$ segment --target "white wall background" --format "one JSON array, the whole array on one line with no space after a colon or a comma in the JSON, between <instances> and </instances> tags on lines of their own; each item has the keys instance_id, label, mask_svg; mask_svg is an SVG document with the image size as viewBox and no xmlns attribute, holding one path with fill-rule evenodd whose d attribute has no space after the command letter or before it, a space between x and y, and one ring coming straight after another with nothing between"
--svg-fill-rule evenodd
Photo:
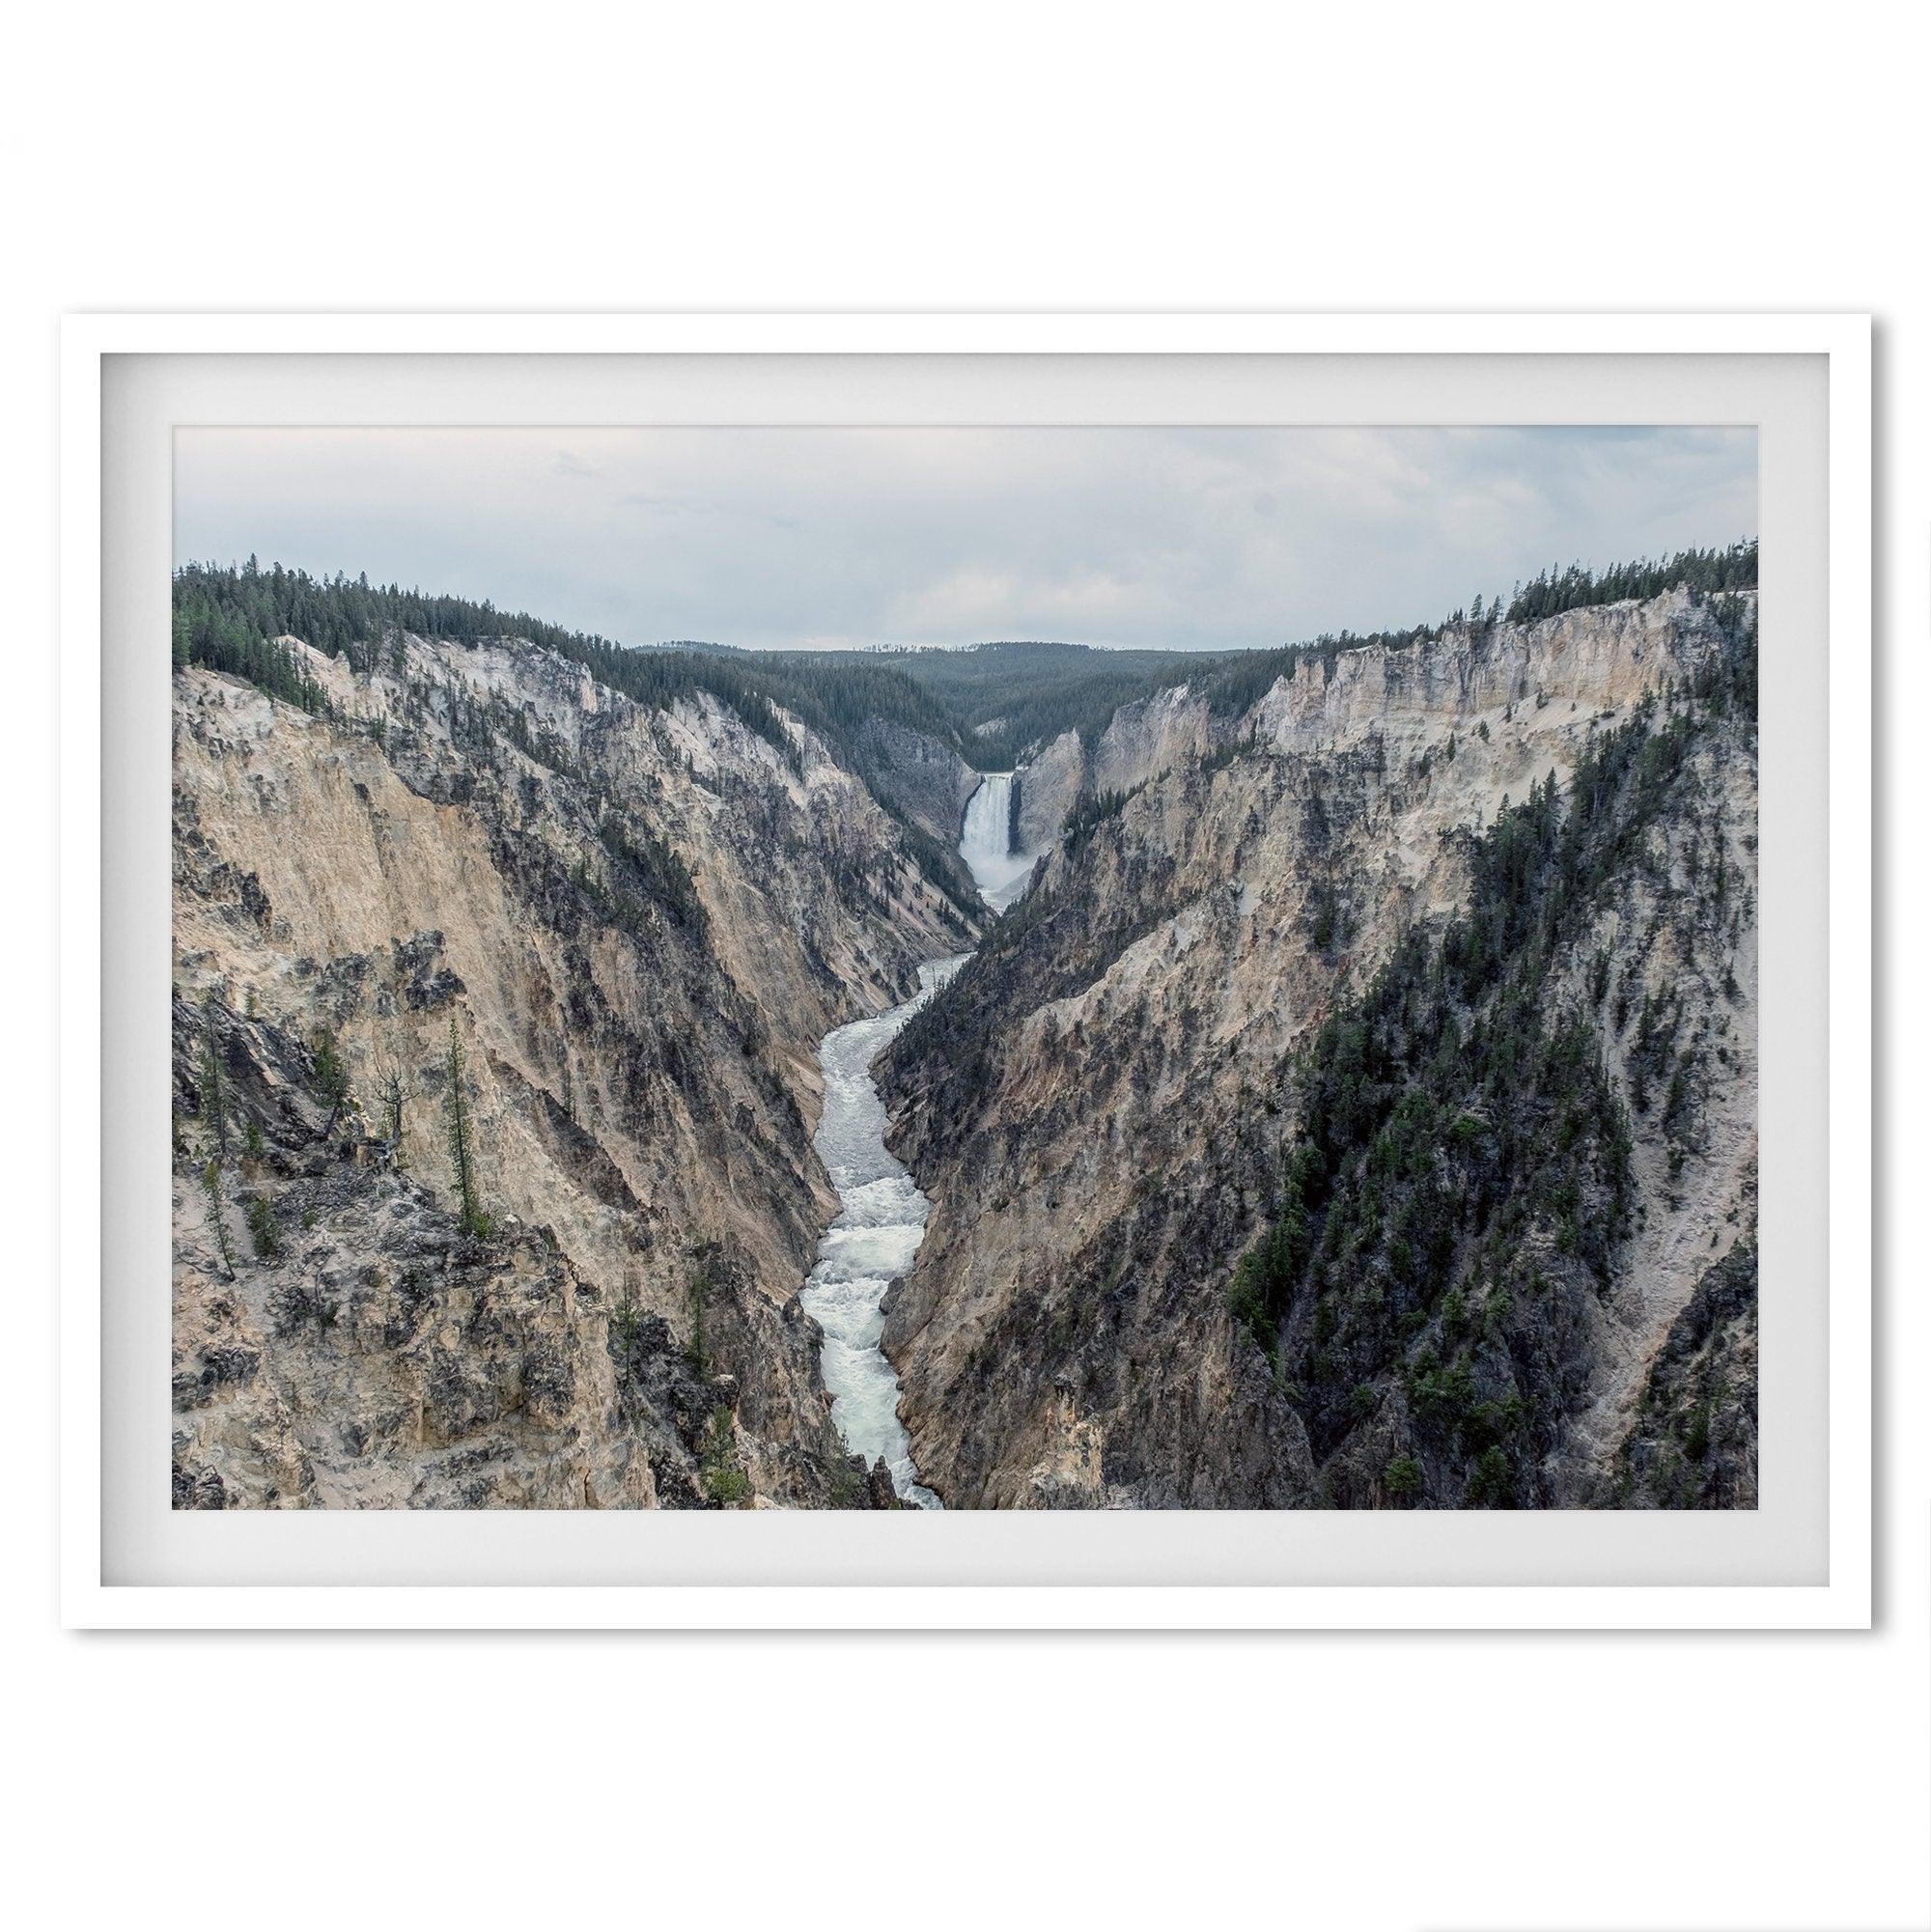
<instances>
[{"instance_id":1,"label":"white wall background","mask_svg":"<svg viewBox=\"0 0 1931 1932\"><path fill-rule=\"evenodd\" d=\"M1925 808L1913 784L1926 691L1930 291L1924 244L1920 57L1898 42L1902 12L1849 4L1806 17L1735 7L1285 9L906 5L492 11L348 3L325 12L225 5L43 10L12 37L5 349L12 899L7 1135L11 1543L6 1600L13 1896L45 1888L35 1922L309 1925L906 1922L1435 1927L1920 1927L1931 1921L1931 1581L1920 1188L1927 1165L1920 880ZM1873 1637L742 1640L62 1637L54 1627L50 956L56 315L67 308L1862 308L1879 316L1880 1191L1902 1199L1880 1222L1879 1617Z\"/></svg>"}]
</instances>

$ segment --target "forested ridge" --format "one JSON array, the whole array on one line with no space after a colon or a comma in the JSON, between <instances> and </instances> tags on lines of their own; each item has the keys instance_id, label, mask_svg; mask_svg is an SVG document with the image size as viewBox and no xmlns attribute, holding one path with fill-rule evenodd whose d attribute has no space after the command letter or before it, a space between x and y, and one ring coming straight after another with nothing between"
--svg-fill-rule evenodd
<instances>
[{"instance_id":1,"label":"forested ridge","mask_svg":"<svg viewBox=\"0 0 1931 1932\"><path fill-rule=\"evenodd\" d=\"M849 733L870 717L888 717L949 742L956 737L951 723L915 683L878 663L832 664L804 676L791 659L670 646L635 648L460 597L369 584L365 576L322 578L251 560L239 568L189 563L174 578L174 658L246 678L284 699L315 709L321 695L278 638L290 634L365 673L378 669L383 646L397 632L467 643L515 637L550 649L583 667L599 684L658 710L706 692L789 758L795 753L777 711L788 710L841 749L849 749Z\"/></svg>"},{"instance_id":2,"label":"forested ridge","mask_svg":"<svg viewBox=\"0 0 1931 1932\"><path fill-rule=\"evenodd\" d=\"M1027 750L1071 729L1092 739L1120 706L1147 696L1175 666L1202 663L1199 655L1176 650L1115 650L1069 643L999 641L974 644L966 648L909 648L901 651L782 654L782 660L809 680L822 675L820 665L888 667L920 688L956 727L963 755L979 770L1000 771L1015 768Z\"/></svg>"},{"instance_id":3,"label":"forested ridge","mask_svg":"<svg viewBox=\"0 0 1931 1932\"><path fill-rule=\"evenodd\" d=\"M1478 598L1441 623L1360 634L1346 630L1282 646L1221 654L1152 649L1111 650L1059 642L989 642L963 649L910 648L900 651L747 652L698 642L633 647L466 598L261 565L186 564L174 584L174 658L249 679L280 698L315 710L322 695L276 637L292 635L366 672L392 631L467 642L516 637L556 650L608 687L656 708L708 692L788 757L794 756L780 708L819 733L850 768L863 771L854 736L871 718L903 725L945 745L980 770L1013 770L1026 752L1072 729L1091 743L1119 709L1185 684L1221 716L1245 711L1280 678L1370 645L1400 649L1438 639L1452 628L1531 623L1575 608L1655 595L1677 585L1709 596L1755 587L1759 553L1753 541L1590 571L1579 564L1552 567L1503 600Z\"/></svg>"},{"instance_id":4,"label":"forested ridge","mask_svg":"<svg viewBox=\"0 0 1931 1932\"><path fill-rule=\"evenodd\" d=\"M1646 600L1679 587L1708 598L1758 587L1758 543L1751 539L1721 548L1690 548L1659 561L1638 561L1613 566L1597 574L1576 564L1543 571L1532 582L1518 587L1505 614L1510 623L1526 624L1575 608L1632 600Z\"/></svg>"},{"instance_id":5,"label":"forested ridge","mask_svg":"<svg viewBox=\"0 0 1931 1932\"><path fill-rule=\"evenodd\" d=\"M1300 643L1170 667L1159 680L1160 688L1185 683L1218 715L1239 715L1264 695L1279 678L1297 676L1303 664L1322 662L1329 672L1340 654L1374 647L1400 650L1434 642L1460 627L1489 633L1500 624L1526 625L1574 609L1655 597L1677 587L1711 597L1756 587L1759 546L1754 540L1721 549L1686 549L1666 558L1617 564L1598 574L1579 564L1546 570L1531 582L1517 585L1510 600L1477 598L1440 623L1363 633L1343 630Z\"/></svg>"},{"instance_id":6,"label":"forested ridge","mask_svg":"<svg viewBox=\"0 0 1931 1932\"><path fill-rule=\"evenodd\" d=\"M1413 927L1362 993L1330 1015L1290 1077L1298 1127L1282 1161L1276 1216L1234 1272L1228 1301L1301 1409L1318 1458L1331 1454L1380 1408L1388 1377L1399 1380L1414 1443L1380 1472L1384 1499L1399 1503L1431 1491L1477 1506L1518 1503L1558 1422L1560 1378L1538 1309L1553 1286L1532 1255L1543 1243L1603 1285L1635 1212L1631 1157L1637 1128L1663 1143L1676 1171L1693 1109L1697 1050L1677 1048L1667 1002L1610 989L1606 953L1592 962L1581 1001L1559 991L1559 967L1645 854L1650 827L1675 802L1695 751L1726 719L1753 725L1756 700L1754 605L1727 594L1717 602L1726 648L1699 676L1592 741L1565 789L1552 775L1474 840L1467 903L1442 931ZM1630 1101L1609 1078L1599 1042L1606 1034L1629 1041ZM1721 849L1699 890L1719 919L1731 885Z\"/></svg>"}]
</instances>

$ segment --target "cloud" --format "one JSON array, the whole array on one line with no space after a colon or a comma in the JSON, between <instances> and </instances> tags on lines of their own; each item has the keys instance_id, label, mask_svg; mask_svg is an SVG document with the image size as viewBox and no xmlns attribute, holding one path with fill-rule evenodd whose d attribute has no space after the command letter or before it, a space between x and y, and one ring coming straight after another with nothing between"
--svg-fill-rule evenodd
<instances>
[{"instance_id":1,"label":"cloud","mask_svg":"<svg viewBox=\"0 0 1931 1932\"><path fill-rule=\"evenodd\" d=\"M633 642L696 636L759 648L821 641L938 644L998 636L1220 649L1429 620L1560 562L1606 563L1754 533L1757 456L1753 430L1580 428L1544 429L625 430L182 430L177 434L177 548L181 559L246 556L456 591Z\"/></svg>"}]
</instances>

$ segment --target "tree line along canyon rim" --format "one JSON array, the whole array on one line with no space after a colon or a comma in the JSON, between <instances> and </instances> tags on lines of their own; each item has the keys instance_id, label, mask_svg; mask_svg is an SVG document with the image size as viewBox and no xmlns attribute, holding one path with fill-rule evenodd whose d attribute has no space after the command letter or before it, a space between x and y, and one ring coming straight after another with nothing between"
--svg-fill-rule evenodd
<instances>
[{"instance_id":1,"label":"tree line along canyon rim","mask_svg":"<svg viewBox=\"0 0 1931 1932\"><path fill-rule=\"evenodd\" d=\"M173 584L173 1498L180 1508L1754 1508L1757 1497L1757 551L1751 543L1607 571L1563 571L1419 629L1221 656L1022 643L895 652L626 648L481 603L258 565L182 567Z\"/></svg>"}]
</instances>

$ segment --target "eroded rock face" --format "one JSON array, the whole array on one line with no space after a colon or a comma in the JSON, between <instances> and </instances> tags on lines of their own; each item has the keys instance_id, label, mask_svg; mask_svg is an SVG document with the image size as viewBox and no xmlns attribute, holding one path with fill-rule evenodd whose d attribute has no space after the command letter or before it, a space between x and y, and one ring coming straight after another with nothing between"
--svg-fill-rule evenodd
<instances>
[{"instance_id":1,"label":"eroded rock face","mask_svg":"<svg viewBox=\"0 0 1931 1932\"><path fill-rule=\"evenodd\" d=\"M1650 1362L1614 1455L1577 1499L1601 1506L1674 1508L1753 1508L1758 1496L1758 1311L1756 1241L1753 1237L1738 1241L1703 1274Z\"/></svg>"},{"instance_id":2,"label":"eroded rock face","mask_svg":"<svg viewBox=\"0 0 1931 1932\"><path fill-rule=\"evenodd\" d=\"M175 677L176 1278L177 1499L183 1503L570 1507L863 1498L869 1492L831 1432L798 1289L835 1198L811 1151L819 1038L830 1024L906 996L921 960L970 942L969 923L910 854L904 829L801 729L787 758L711 700L656 712L599 687L559 655L513 641L470 647L394 637L371 675L304 650L333 714L312 717L238 682L193 669ZM453 1027L489 1239L462 1233L447 1141ZM202 1095L210 1039L221 1062L219 1134ZM262 1254L246 1218L252 1197L280 1231ZM212 1151L227 1244L223 1260L206 1172Z\"/></svg>"},{"instance_id":3,"label":"eroded rock face","mask_svg":"<svg viewBox=\"0 0 1931 1932\"><path fill-rule=\"evenodd\" d=\"M964 809L982 776L955 749L902 724L875 717L867 721L858 733L858 745L872 788L949 851L957 846Z\"/></svg>"},{"instance_id":4,"label":"eroded rock face","mask_svg":"<svg viewBox=\"0 0 1931 1932\"><path fill-rule=\"evenodd\" d=\"M1289 1373L1352 1377L1303 1307L1282 1327L1276 1369L1227 1309L1238 1260L1278 1208L1284 1149L1298 1127L1293 1057L1409 934L1439 931L1469 890L1480 828L1552 776L1564 785L1595 735L1682 685L1725 647L1716 613L1685 594L1304 662L1244 714L1221 719L1182 691L1120 712L1090 754L1066 739L1022 771L1028 809L1053 817L1058 797L1130 791L1124 805L1057 844L1030 896L881 1063L893 1143L935 1203L915 1270L891 1295L885 1334L921 1473L951 1506L1372 1506L1469 1500L1466 1443L1442 1445L1411 1409L1411 1381L1365 1361L1350 1381L1311 1389ZM1522 1259L1548 1294L1533 1310L1481 1280L1404 1340L1469 1369L1467 1404L1525 1417L1507 1495L1488 1499L1554 1504L1602 1498L1665 1341L1714 1265L1754 1228L1756 1040L1755 734L1742 719L1715 724L1553 963L1542 994L1551 1015L1581 1016L1613 1093L1629 1106L1639 1205L1605 1280L1532 1223ZM1740 1336L1724 1344L1731 1409L1755 1411ZM1745 1494L1743 1451L1721 1451L1727 1497Z\"/></svg>"},{"instance_id":5,"label":"eroded rock face","mask_svg":"<svg viewBox=\"0 0 1931 1932\"><path fill-rule=\"evenodd\" d=\"M1225 731L1231 720L1215 720L1205 703L1181 685L1119 709L1089 746L1077 732L1067 731L1041 749L1020 769L1017 850L1031 853L1050 849L1081 797L1133 789L1159 773L1179 769L1202 756Z\"/></svg>"},{"instance_id":6,"label":"eroded rock face","mask_svg":"<svg viewBox=\"0 0 1931 1932\"><path fill-rule=\"evenodd\" d=\"M1570 722L1572 705L1595 714L1625 709L1657 682L1659 668L1681 662L1687 639L1706 633L1711 617L1682 590L1653 600L1576 610L1534 625L1454 630L1435 641L1401 648L1336 649L1327 659L1311 658L1245 711L1217 714L1184 683L1119 709L1090 745L1070 730L1037 751L1021 769L1020 848L1041 852L1052 846L1081 797L1133 788L1251 735L1305 757L1379 739L1393 764L1406 763L1457 718L1498 725L1514 704L1555 712L1551 726ZM1506 732L1501 744L1527 751L1527 764L1499 755L1483 760L1490 817L1503 790L1525 791L1545 731Z\"/></svg>"},{"instance_id":7,"label":"eroded rock face","mask_svg":"<svg viewBox=\"0 0 1931 1932\"><path fill-rule=\"evenodd\" d=\"M1056 842L1061 828L1082 793L1093 790L1086 751L1077 733L1067 730L1027 759L1016 773L1019 796L1017 840L1020 851L1044 851Z\"/></svg>"}]
</instances>

